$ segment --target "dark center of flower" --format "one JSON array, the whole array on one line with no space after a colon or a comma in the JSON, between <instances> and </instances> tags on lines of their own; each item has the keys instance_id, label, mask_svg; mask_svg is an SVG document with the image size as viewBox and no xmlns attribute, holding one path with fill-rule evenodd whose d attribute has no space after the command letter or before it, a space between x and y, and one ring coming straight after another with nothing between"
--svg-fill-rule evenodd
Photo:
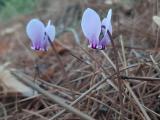
<instances>
[{"instance_id":1,"label":"dark center of flower","mask_svg":"<svg viewBox=\"0 0 160 120\"><path fill-rule=\"evenodd\" d=\"M40 48L39 47L35 47L35 50L40 50Z\"/></svg>"},{"instance_id":2,"label":"dark center of flower","mask_svg":"<svg viewBox=\"0 0 160 120\"><path fill-rule=\"evenodd\" d=\"M104 36L104 32L106 28L103 24L101 27L101 31L99 36L99 40L103 40L102 39Z\"/></svg>"}]
</instances>

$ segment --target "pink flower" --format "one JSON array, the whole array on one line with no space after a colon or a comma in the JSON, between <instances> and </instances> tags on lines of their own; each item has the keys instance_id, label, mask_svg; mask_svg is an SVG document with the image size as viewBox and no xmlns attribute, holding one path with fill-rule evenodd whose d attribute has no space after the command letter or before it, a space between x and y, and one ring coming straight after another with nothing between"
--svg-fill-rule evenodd
<instances>
[{"instance_id":1,"label":"pink flower","mask_svg":"<svg viewBox=\"0 0 160 120\"><path fill-rule=\"evenodd\" d=\"M111 8L108 12L107 17L105 17L102 21L102 23L99 16L95 11L90 8L87 8L84 12L82 18L81 24L82 30L85 36L89 42L89 47L93 48L94 49L105 49L105 47L109 44L110 44L111 41L109 36L107 32L108 31L109 31L111 35L112 33L112 29L111 20L112 12Z\"/></svg>"},{"instance_id":2,"label":"pink flower","mask_svg":"<svg viewBox=\"0 0 160 120\"><path fill-rule=\"evenodd\" d=\"M30 39L32 43L31 49L32 48L34 50L47 51L49 46L49 42L48 39L50 39L53 43L55 36L55 29L54 25L52 25L50 20L49 19L48 23L46 27L39 19L32 19L32 21L31 19L27 25L26 30L27 34Z\"/></svg>"}]
</instances>

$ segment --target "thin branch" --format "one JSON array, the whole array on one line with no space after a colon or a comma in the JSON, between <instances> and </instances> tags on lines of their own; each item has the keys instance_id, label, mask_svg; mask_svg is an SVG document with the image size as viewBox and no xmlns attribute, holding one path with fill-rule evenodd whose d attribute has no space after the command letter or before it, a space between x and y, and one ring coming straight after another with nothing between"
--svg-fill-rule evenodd
<instances>
[{"instance_id":1,"label":"thin branch","mask_svg":"<svg viewBox=\"0 0 160 120\"><path fill-rule=\"evenodd\" d=\"M156 82L160 82L160 78L156 78L148 77L139 77L125 76L121 76L121 79L129 79L136 80L147 81L154 82L152 81Z\"/></svg>"},{"instance_id":2,"label":"thin branch","mask_svg":"<svg viewBox=\"0 0 160 120\"><path fill-rule=\"evenodd\" d=\"M25 84L29 86L35 90L42 94L54 102L63 107L67 110L75 114L85 120L93 120L95 119L91 117L86 114L83 113L77 109L65 103L63 99L57 96L58 95L51 94L38 86L39 85L35 85L32 81L25 78L21 75L16 73L17 72L11 71L11 74L15 76L18 80L20 80Z\"/></svg>"},{"instance_id":3,"label":"thin branch","mask_svg":"<svg viewBox=\"0 0 160 120\"><path fill-rule=\"evenodd\" d=\"M116 75L116 73L113 73L112 75L100 81L94 85L88 90L77 98L76 100L72 102L72 103L73 105L77 103L79 101L84 97L85 97L85 94L87 96L91 91L95 89L102 84L107 80L110 79ZM127 69L129 69L137 66L138 65L140 64L134 64L132 65L125 67L127 68L123 68L119 71L121 72ZM67 110L63 110L61 111L51 118L56 118L65 112ZM44 82L46 81L42 81L40 82ZM76 103L73 104L73 102L74 102ZM23 77L22 76L22 78L23 78Z\"/></svg>"}]
</instances>

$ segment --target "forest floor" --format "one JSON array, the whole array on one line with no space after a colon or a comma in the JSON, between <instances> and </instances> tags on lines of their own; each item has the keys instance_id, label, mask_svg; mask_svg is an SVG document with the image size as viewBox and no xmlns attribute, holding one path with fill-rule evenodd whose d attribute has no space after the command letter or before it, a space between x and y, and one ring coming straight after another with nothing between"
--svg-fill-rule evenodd
<instances>
[{"instance_id":1,"label":"forest floor","mask_svg":"<svg viewBox=\"0 0 160 120\"><path fill-rule=\"evenodd\" d=\"M21 15L6 24L0 24L0 91L0 120L83 120L83 116L88 115L88 116L97 120L116 120L120 119L133 120L160 120L160 44L160 30L153 20L153 16L160 15L160 3L156 0L142 0L134 2L121 2L118 0L101 0L99 1L89 0L89 2L71 0L50 0L50 3L43 2L37 10L31 14L25 15ZM112 20L113 36L112 36L115 46L110 45L104 50L97 50L89 48L81 29L80 23L83 12L88 7L92 8L103 17L107 14L109 8L112 8L113 12ZM56 27L56 38L53 44L53 50L51 46L48 52L38 52L30 49L30 41L26 34L26 25L31 18L38 18L47 23L50 18ZM82 115L76 114L71 110L58 103L46 95L46 94L58 96L61 102L68 104L66 105L74 104L73 108L81 111ZM37 94L38 88L39 88L46 93ZM26 87L25 79L31 82ZM59 113L65 109L67 110L61 113ZM34 87L34 85L39 87Z\"/></svg>"}]
</instances>

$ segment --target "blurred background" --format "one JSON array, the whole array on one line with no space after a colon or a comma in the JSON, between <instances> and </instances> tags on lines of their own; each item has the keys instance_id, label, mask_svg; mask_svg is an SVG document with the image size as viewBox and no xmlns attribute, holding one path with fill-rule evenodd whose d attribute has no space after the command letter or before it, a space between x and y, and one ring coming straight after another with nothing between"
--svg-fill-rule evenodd
<instances>
[{"instance_id":1,"label":"blurred background","mask_svg":"<svg viewBox=\"0 0 160 120\"><path fill-rule=\"evenodd\" d=\"M14 32L16 31L20 38L24 42L28 42L25 30L26 25L29 20L33 18L38 18L47 23L49 19L55 24L57 33L57 35L65 30L63 29L73 28L77 31L78 35L83 37L80 26L81 18L83 11L88 7L92 8L97 11L101 18L101 19L105 17L107 13L109 8L113 8L113 15L112 19L113 29L113 35L114 39L118 39L121 34L124 38L126 44L130 44L128 45L134 47L151 48L156 47L159 45L157 37L158 33L157 32L157 25L153 22L152 17L159 14L159 5L158 0L151 1L149 0L145 1L141 0L100 0L96 1L92 0L86 0L82 1L78 0L58 0L60 1L52 0L46 0L48 1L40 0L29 0L25 1L9 0L0 0L0 17L1 35L2 41L7 41L6 39L14 39L9 41L14 41L15 39ZM82 38L79 42L83 42ZM12 42L8 44L12 44Z\"/></svg>"}]
</instances>

